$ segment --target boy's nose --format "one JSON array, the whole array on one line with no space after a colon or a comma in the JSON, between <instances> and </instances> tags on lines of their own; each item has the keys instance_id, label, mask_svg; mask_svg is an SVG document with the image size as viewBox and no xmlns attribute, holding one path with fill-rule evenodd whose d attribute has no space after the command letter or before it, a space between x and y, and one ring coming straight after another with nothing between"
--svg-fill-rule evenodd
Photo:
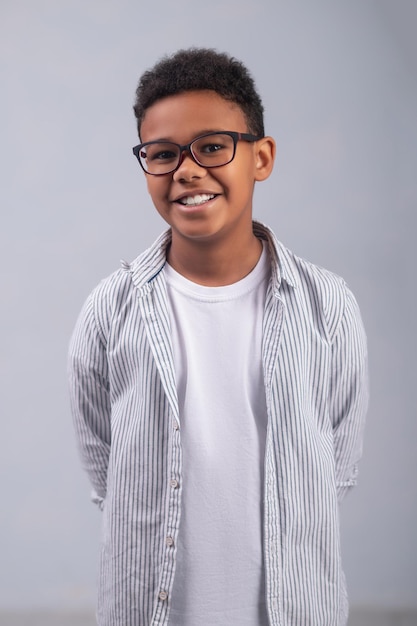
<instances>
[{"instance_id":1,"label":"boy's nose","mask_svg":"<svg viewBox=\"0 0 417 626\"><path fill-rule=\"evenodd\" d=\"M193 158L191 154L188 150L184 150L181 155L180 160L180 164L178 168L173 175L174 180L186 180L194 178L199 178L205 175L206 171L204 167L199 165Z\"/></svg>"}]
</instances>

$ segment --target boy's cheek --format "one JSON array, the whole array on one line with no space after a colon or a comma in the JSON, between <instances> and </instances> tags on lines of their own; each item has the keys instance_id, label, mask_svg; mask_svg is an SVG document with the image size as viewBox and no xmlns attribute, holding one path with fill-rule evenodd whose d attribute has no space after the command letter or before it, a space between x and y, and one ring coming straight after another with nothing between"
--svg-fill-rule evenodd
<instances>
[{"instance_id":1,"label":"boy's cheek","mask_svg":"<svg viewBox=\"0 0 417 626\"><path fill-rule=\"evenodd\" d=\"M160 201L167 197L169 189L169 184L161 179L164 177L153 177L149 175L146 175L147 189L149 194L154 202L159 200Z\"/></svg>"},{"instance_id":2,"label":"boy's cheek","mask_svg":"<svg viewBox=\"0 0 417 626\"><path fill-rule=\"evenodd\" d=\"M151 195L152 195L152 180L150 176L146 174L145 173L146 184L148 193Z\"/></svg>"}]
</instances>

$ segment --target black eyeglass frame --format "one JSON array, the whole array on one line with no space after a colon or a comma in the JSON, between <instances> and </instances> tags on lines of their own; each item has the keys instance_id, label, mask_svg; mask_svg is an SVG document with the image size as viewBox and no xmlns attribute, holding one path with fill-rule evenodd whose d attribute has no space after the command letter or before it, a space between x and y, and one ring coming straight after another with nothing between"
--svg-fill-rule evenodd
<instances>
[{"instance_id":1,"label":"black eyeglass frame","mask_svg":"<svg viewBox=\"0 0 417 626\"><path fill-rule=\"evenodd\" d=\"M182 145L169 141L164 142L160 140L145 142L133 147L132 151L138 160L141 167L146 174L153 176L162 176L173 173L180 167L184 157L184 153L188 152L193 161L203 168L211 168L222 167L230 163L235 158L237 142L240 140L251 142L256 142L264 137L260 135L255 135L248 133L243 133L232 131L218 131L214 132L206 133L195 138L188 144ZM192 145L197 141L207 137L214 136L220 134L230 136L233 140L233 153L231 157L227 162L220 165L206 165L201 163L193 153ZM140 152L144 147L159 143L165 143L173 145L179 148L178 162L175 168L163 173L151 173L146 170L140 158Z\"/></svg>"}]
</instances>

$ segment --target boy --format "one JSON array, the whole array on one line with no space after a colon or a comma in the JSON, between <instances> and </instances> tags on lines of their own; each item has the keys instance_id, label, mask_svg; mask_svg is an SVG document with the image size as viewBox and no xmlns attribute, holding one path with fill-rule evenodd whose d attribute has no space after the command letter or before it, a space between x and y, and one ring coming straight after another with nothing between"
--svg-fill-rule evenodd
<instances>
[{"instance_id":1,"label":"boy","mask_svg":"<svg viewBox=\"0 0 417 626\"><path fill-rule=\"evenodd\" d=\"M365 336L355 299L340 278L298 258L282 246L267 227L252 221L252 199L255 182L265 180L273 169L275 142L263 132L263 108L251 77L241 62L212 50L190 49L165 58L141 77L134 108L141 143L133 149L145 176L152 203L170 227L149 250L102 282L90 295L77 322L70 349L71 401L82 459L104 514L98 609L99 626L343 626L347 620L347 600L340 560L338 502L355 483L367 400Z\"/></svg>"}]
</instances>

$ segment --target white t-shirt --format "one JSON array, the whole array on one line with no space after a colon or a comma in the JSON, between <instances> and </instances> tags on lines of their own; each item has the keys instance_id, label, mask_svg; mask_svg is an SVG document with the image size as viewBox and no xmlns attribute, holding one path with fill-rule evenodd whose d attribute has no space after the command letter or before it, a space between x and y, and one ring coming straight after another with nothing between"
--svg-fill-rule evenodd
<instances>
[{"instance_id":1,"label":"white t-shirt","mask_svg":"<svg viewBox=\"0 0 417 626\"><path fill-rule=\"evenodd\" d=\"M184 472L182 511L177 550L177 565L170 607L170 626L267 626L262 543L263 539L263 473L267 417L261 353L263 315L269 271L266 248L253 272L235 284L219 287L206 287L191 282L166 265L165 272L170 305L174 356L180 412Z\"/></svg>"}]
</instances>

